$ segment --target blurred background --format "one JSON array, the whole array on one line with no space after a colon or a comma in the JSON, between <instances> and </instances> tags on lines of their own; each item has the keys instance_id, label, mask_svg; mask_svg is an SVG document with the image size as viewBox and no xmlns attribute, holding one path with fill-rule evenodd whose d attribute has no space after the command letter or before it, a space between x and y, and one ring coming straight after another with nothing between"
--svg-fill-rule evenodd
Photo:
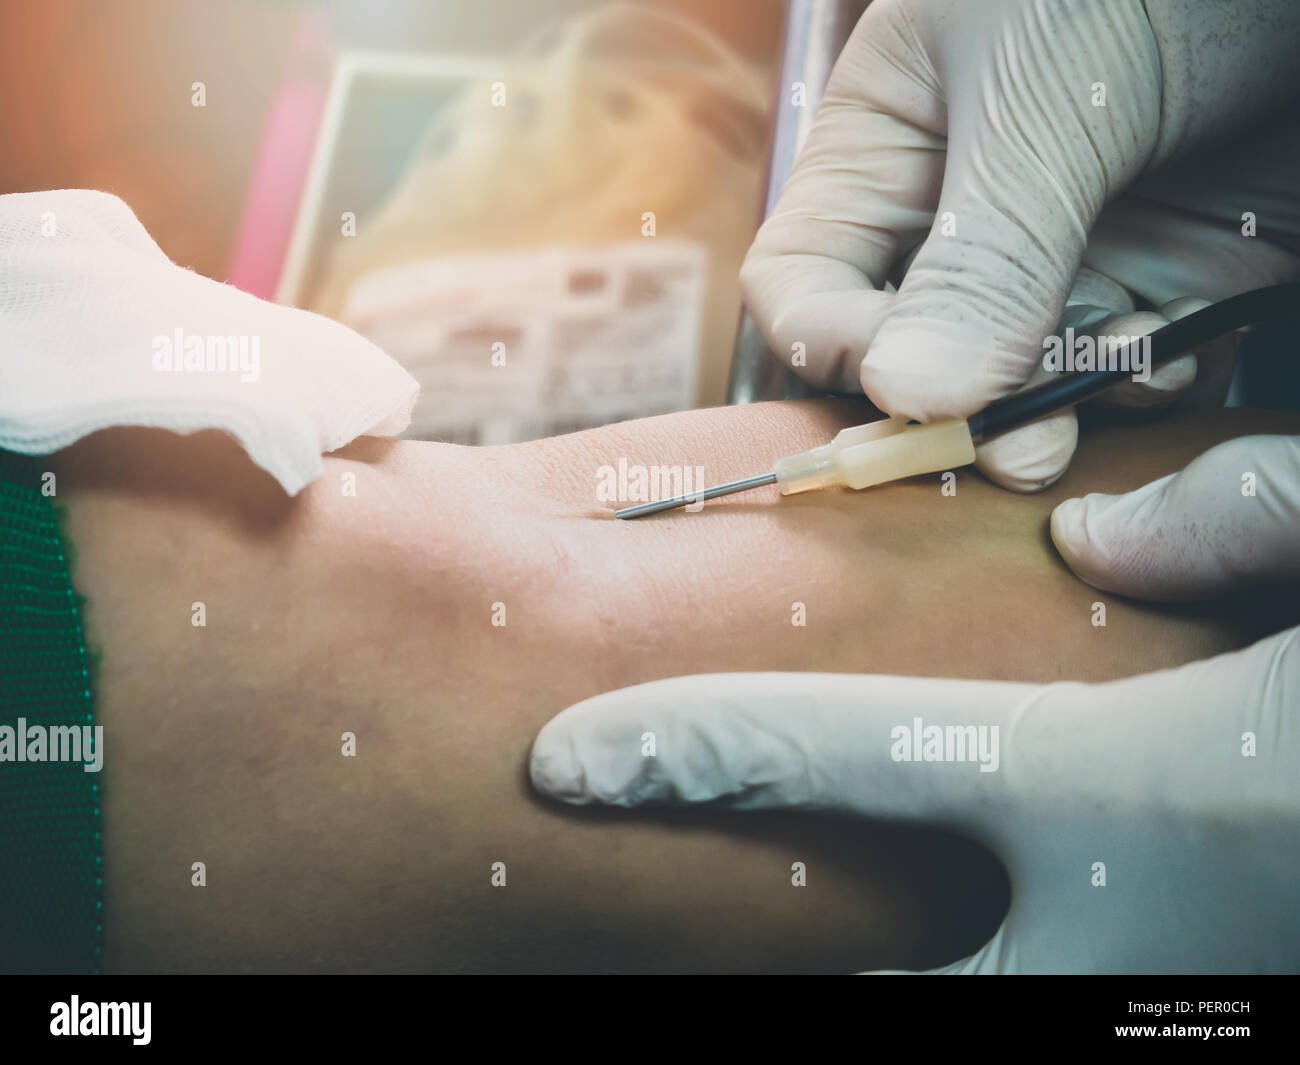
<instances>
[{"instance_id":1,"label":"blurred background","mask_svg":"<svg viewBox=\"0 0 1300 1065\"><path fill-rule=\"evenodd\" d=\"M108 190L125 200L172 261L257 295L331 315L368 336L406 366L424 387L408 436L481 444L521 440L685 408L806 394L810 390L769 353L752 320L741 314L737 270L761 218L772 206L812 120L826 76L866 0L40 0L0 0L0 193L72 187ZM1232 392L1237 405L1300 406L1300 378L1284 351L1295 324L1275 321L1247 336Z\"/></svg>"},{"instance_id":2,"label":"blurred background","mask_svg":"<svg viewBox=\"0 0 1300 1065\"><path fill-rule=\"evenodd\" d=\"M409 435L471 443L505 442L723 400L740 310L736 273L762 213L786 2L773 0L44 0L36 5L5 0L0 43L0 193L80 186L121 196L174 262L248 291L336 317L374 339L421 380L425 390Z\"/></svg>"}]
</instances>

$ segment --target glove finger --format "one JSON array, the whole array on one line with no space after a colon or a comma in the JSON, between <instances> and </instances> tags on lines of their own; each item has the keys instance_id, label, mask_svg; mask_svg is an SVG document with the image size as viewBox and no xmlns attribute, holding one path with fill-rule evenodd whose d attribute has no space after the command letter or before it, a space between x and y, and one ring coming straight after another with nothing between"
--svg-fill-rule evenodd
<instances>
[{"instance_id":1,"label":"glove finger","mask_svg":"<svg viewBox=\"0 0 1300 1065\"><path fill-rule=\"evenodd\" d=\"M1017 706L1039 689L1022 684L823 674L734 674L675 678L606 693L567 709L543 727L533 746L530 767L533 782L540 792L571 803L639 804L721 802L730 807L752 809L796 807L955 823L1000 792L998 721L1009 721ZM918 766L929 726L960 728L961 764Z\"/></svg>"},{"instance_id":2,"label":"glove finger","mask_svg":"<svg viewBox=\"0 0 1300 1065\"><path fill-rule=\"evenodd\" d=\"M1059 323L1060 330L1070 326L1077 330L1090 327L1108 317L1135 312L1136 306L1132 294L1116 281L1092 269L1085 264L1080 266L1076 274Z\"/></svg>"},{"instance_id":3,"label":"glove finger","mask_svg":"<svg viewBox=\"0 0 1300 1065\"><path fill-rule=\"evenodd\" d=\"M1195 356L1197 371L1194 382L1177 397L1178 406L1201 408L1216 408L1224 405L1233 379L1240 342L1246 330L1232 332L1197 345L1191 354ZM1171 322L1209 305L1209 301L1193 297L1184 297L1166 303L1160 307L1160 313Z\"/></svg>"},{"instance_id":4,"label":"glove finger","mask_svg":"<svg viewBox=\"0 0 1300 1065\"><path fill-rule=\"evenodd\" d=\"M775 354L784 358L799 344L806 350L806 364L795 369L814 383L858 391L858 366L893 296L882 291L902 241L912 240L930 224L942 177L946 120L942 93L896 5L868 9L835 65L816 119L774 210L759 230L739 275L746 303Z\"/></svg>"},{"instance_id":5,"label":"glove finger","mask_svg":"<svg viewBox=\"0 0 1300 1065\"><path fill-rule=\"evenodd\" d=\"M1168 306L1171 314L1137 310L1133 295L1119 283L1083 264L1076 275L1075 283L1057 330L1062 355L1066 352L1090 354L1093 359L1105 359L1131 338L1144 336L1164 326L1170 321L1207 305L1207 301L1176 301ZM1131 379L1113 387L1094 402L1128 406L1155 406L1170 403L1197 378L1197 361L1190 354L1154 370L1147 363L1135 369L1140 381Z\"/></svg>"},{"instance_id":6,"label":"glove finger","mask_svg":"<svg viewBox=\"0 0 1300 1065\"><path fill-rule=\"evenodd\" d=\"M1201 407L1222 405L1231 382L1238 338L1236 333L1213 339L1155 369L1145 362L1133 363L1146 358L1140 349L1130 348L1134 374L1091 402L1098 406L1131 410L1169 407L1174 404ZM1104 314L1101 307L1088 305L1067 305L1058 332L1064 351L1093 358L1095 365L1107 360L1132 338L1146 336L1172 322L1210 305L1210 301L1189 296L1165 303L1159 310L1135 311L1130 297L1128 310L1117 308L1113 314ZM1086 266L1080 268L1080 274L1093 273ZM1111 281L1118 291L1126 291Z\"/></svg>"},{"instance_id":7,"label":"glove finger","mask_svg":"<svg viewBox=\"0 0 1300 1065\"><path fill-rule=\"evenodd\" d=\"M1256 583L1300 579L1300 437L1258 436L1231 441L1207 451L1184 470L1122 495L1093 494L1061 503L1051 515L1051 535L1061 556L1082 580L1103 590L1156 601L1183 601L1215 597Z\"/></svg>"},{"instance_id":8,"label":"glove finger","mask_svg":"<svg viewBox=\"0 0 1300 1065\"><path fill-rule=\"evenodd\" d=\"M1057 481L1065 472L1077 446L1078 426L1074 408L1068 408L979 444L976 449L976 467L992 481L1012 491L1026 493L1041 491Z\"/></svg>"},{"instance_id":9,"label":"glove finger","mask_svg":"<svg viewBox=\"0 0 1300 1065\"><path fill-rule=\"evenodd\" d=\"M774 356L810 383L829 390L850 393L861 393L859 369L862 358L893 303L894 293L875 290L852 266L812 256L785 256L763 261L755 272L745 268L746 300ZM754 309L766 307L767 313Z\"/></svg>"},{"instance_id":10,"label":"glove finger","mask_svg":"<svg viewBox=\"0 0 1300 1065\"><path fill-rule=\"evenodd\" d=\"M1078 272L1057 329L1058 363L1063 352L1088 352L1093 359L1103 359L1131 338L1144 336L1173 320L1208 305L1208 301L1189 298L1167 304L1164 313L1134 310L1132 296L1120 285L1083 265ZM1077 445L1077 421L1071 409L989 441L977 448L977 467L997 484L1018 492L1039 491L1061 478ZM1190 393L1197 393L1197 402L1221 403L1231 377L1232 357L1217 340L1197 350L1210 357L1202 362L1194 352L1154 370L1146 363L1134 367L1137 375L1147 380L1128 380L1111 388L1098 402L1127 407L1163 407ZM1025 387L1032 387L1053 376L1046 367L1038 368Z\"/></svg>"},{"instance_id":11,"label":"glove finger","mask_svg":"<svg viewBox=\"0 0 1300 1065\"><path fill-rule=\"evenodd\" d=\"M1177 403L1181 406L1206 407L1221 406L1226 398L1233 374L1240 334L1233 332L1198 345L1192 350L1151 371L1149 380L1127 380L1110 389L1095 401L1098 405L1136 409L1170 406ZM1164 303L1157 312L1141 312L1150 317L1148 322L1135 315L1133 321L1122 318L1106 323L1105 330L1110 337L1140 336L1211 305L1211 301L1195 297L1184 297Z\"/></svg>"},{"instance_id":12,"label":"glove finger","mask_svg":"<svg viewBox=\"0 0 1300 1065\"><path fill-rule=\"evenodd\" d=\"M1099 402L1129 408L1166 407L1197 380L1198 363L1194 352L1182 355L1154 369L1140 342L1131 345L1132 340L1146 336L1167 325L1170 320L1161 312L1142 310L1108 317L1086 329L1077 329L1066 335L1066 348L1073 342L1076 367L1080 357L1087 357L1089 365L1102 369L1118 363L1121 349L1126 350L1130 376L1107 390ZM1199 306L1207 306L1209 301L1199 301ZM1195 305L1182 313L1199 308Z\"/></svg>"},{"instance_id":13,"label":"glove finger","mask_svg":"<svg viewBox=\"0 0 1300 1065\"><path fill-rule=\"evenodd\" d=\"M976 467L990 479L1004 488L1019 492L1036 492L1048 487L1063 475L1077 447L1078 429L1075 411L1071 407L979 445L976 450ZM1125 289L1102 275L1082 265L1076 274L1058 329L1087 329L1117 312L1133 311L1132 299ZM1023 387L1032 388L1055 376L1040 364Z\"/></svg>"}]
</instances>

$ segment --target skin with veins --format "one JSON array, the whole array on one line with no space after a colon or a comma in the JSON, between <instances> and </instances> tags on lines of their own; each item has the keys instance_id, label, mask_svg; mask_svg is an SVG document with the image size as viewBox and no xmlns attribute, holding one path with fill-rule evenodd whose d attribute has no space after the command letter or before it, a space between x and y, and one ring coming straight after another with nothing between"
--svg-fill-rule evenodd
<instances>
[{"instance_id":1,"label":"skin with veins","mask_svg":"<svg viewBox=\"0 0 1300 1065\"><path fill-rule=\"evenodd\" d=\"M90 643L100 651L96 718L104 725L105 969L118 971L847 970L941 965L976 950L998 926L1008 898L1000 865L976 845L920 828L757 813L567 810L531 793L524 766L535 731L564 706L610 688L676 675L748 669L882 672L1028 680L1103 679L1160 668L1244 645L1281 621L1230 607L1151 607L1100 594L1069 575L1049 545L1045 522L1054 502L1085 490L1124 491L1175 469L1216 441L1248 431L1295 431L1297 419L1224 411L1087 436L1067 479L1042 497L1014 497L961 470L953 496L933 476L859 493L831 491L781 500L772 488L707 503L702 511L615 522L594 495L602 464L703 466L708 484L767 470L776 456L814 446L865 415L850 403L806 402L692 412L490 450L364 438L326 459L324 476L290 500L223 435L106 430L58 454L55 462ZM205 862L206 887L191 886L193 862ZM807 887L791 886L793 863L806 865ZM1107 603L1107 626L1092 626L1095 601ZM355 734L356 757L342 757L343 733ZM206 626L192 626L193 603L204 602ZM807 625L792 626L793 604L804 603ZM492 886L493 863L504 863L506 885Z\"/></svg>"}]
</instances>

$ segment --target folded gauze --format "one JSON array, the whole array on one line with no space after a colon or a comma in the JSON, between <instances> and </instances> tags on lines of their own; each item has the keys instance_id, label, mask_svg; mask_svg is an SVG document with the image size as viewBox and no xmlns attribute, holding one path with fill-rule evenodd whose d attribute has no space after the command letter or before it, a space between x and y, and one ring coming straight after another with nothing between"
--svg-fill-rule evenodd
<instances>
[{"instance_id":1,"label":"folded gauze","mask_svg":"<svg viewBox=\"0 0 1300 1065\"><path fill-rule=\"evenodd\" d=\"M407 427L419 385L402 367L376 346L339 323L312 313L270 303L171 263L125 203L110 194L82 189L0 196L0 448L33 455L58 450L99 429L125 425L158 427L182 433L215 428L233 434L252 459L293 495L323 471L321 456L362 435L394 435Z\"/></svg>"}]
</instances>

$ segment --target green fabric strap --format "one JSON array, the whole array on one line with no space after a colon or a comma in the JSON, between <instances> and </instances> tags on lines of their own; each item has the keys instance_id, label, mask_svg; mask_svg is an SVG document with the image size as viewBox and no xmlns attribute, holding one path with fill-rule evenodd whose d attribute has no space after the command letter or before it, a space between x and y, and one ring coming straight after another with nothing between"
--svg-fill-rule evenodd
<instances>
[{"instance_id":1,"label":"green fabric strap","mask_svg":"<svg viewBox=\"0 0 1300 1065\"><path fill-rule=\"evenodd\" d=\"M86 737L84 726L94 726L91 668L81 625L81 606L69 577L69 553L52 499L42 492L43 471L39 461L0 450L0 971L26 973L99 971L103 921L99 772L85 772L86 760L47 760L76 757L70 726ZM50 737L59 735L58 750Z\"/></svg>"}]
</instances>

